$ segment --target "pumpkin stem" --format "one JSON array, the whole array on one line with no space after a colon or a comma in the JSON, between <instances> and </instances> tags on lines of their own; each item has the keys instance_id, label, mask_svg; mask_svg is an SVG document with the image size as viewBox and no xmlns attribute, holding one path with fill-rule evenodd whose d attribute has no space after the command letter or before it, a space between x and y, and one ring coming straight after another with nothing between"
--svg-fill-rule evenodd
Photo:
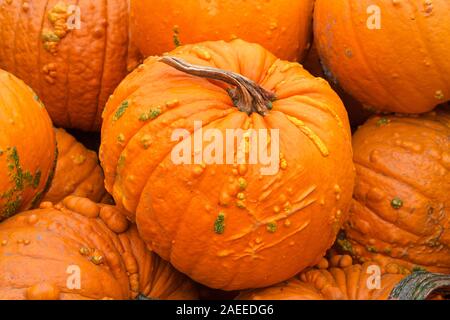
<instances>
[{"instance_id":1,"label":"pumpkin stem","mask_svg":"<svg viewBox=\"0 0 450 320\"><path fill-rule=\"evenodd\" d=\"M389 297L390 300L424 300L434 294L439 294L446 295L450 294L450 275L440 274L423 271L413 273L398 283L391 293Z\"/></svg>"},{"instance_id":2,"label":"pumpkin stem","mask_svg":"<svg viewBox=\"0 0 450 320\"><path fill-rule=\"evenodd\" d=\"M229 71L222 70L217 68L193 65L186 62L178 58L170 56L164 56L158 60L178 70L188 74L203 78L218 80L234 86L227 90L234 104L240 111L245 112L250 116L254 111L263 116L265 116L272 107L272 102L276 99L275 94L266 90L251 80L239 74Z\"/></svg>"}]
</instances>

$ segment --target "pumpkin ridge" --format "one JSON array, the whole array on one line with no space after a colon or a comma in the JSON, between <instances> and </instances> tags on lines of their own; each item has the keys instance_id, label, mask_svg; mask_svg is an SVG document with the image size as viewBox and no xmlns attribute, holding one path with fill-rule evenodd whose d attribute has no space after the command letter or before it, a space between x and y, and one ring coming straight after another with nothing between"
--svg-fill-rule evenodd
<instances>
[{"instance_id":1,"label":"pumpkin ridge","mask_svg":"<svg viewBox=\"0 0 450 320\"><path fill-rule=\"evenodd\" d=\"M401 124L405 124L411 127L411 128L419 126L423 126L426 130L431 130L436 133L445 133L446 131L450 126L450 124L446 122L444 122L444 120L440 118L436 119L437 118L427 118L426 117L424 121L421 121L416 118L400 117L402 118L395 118L393 119L400 120L401 120ZM438 128L435 126L430 126L429 123L441 125L446 129ZM421 115L425 117L428 114L423 114Z\"/></svg>"},{"instance_id":2,"label":"pumpkin ridge","mask_svg":"<svg viewBox=\"0 0 450 320\"><path fill-rule=\"evenodd\" d=\"M425 48L426 48L427 54L426 56L431 57L432 61L436 63L432 63L436 72L436 73L441 80L441 84L447 85L447 89L450 93L450 78L445 80L444 75L448 73L441 72L441 70L437 67L442 65L441 63L437 63L435 61L437 57L441 56L436 54L435 53L430 46L427 40L423 36L423 34L429 33L427 32L422 32L424 29L424 25L419 22L419 20L423 18L420 14L416 16L415 23L416 26L418 31L418 35ZM407 4L408 4L416 10L414 11L419 11L419 8L415 8L417 7L409 0L407 0ZM446 3L445 0L444 3Z\"/></svg>"},{"instance_id":3,"label":"pumpkin ridge","mask_svg":"<svg viewBox=\"0 0 450 320\"><path fill-rule=\"evenodd\" d=\"M314 108L323 110L324 112L329 114L335 119L337 123L340 128L345 130L344 127L343 122L338 113L334 110L330 108L324 103L323 103L316 101L308 95L296 95L289 98L295 98L296 100L300 100L301 102L306 104Z\"/></svg>"},{"instance_id":4,"label":"pumpkin ridge","mask_svg":"<svg viewBox=\"0 0 450 320\"><path fill-rule=\"evenodd\" d=\"M72 111L70 107L69 103L71 99L69 92L69 84L70 82L69 77L71 70L72 63L71 62L72 50L68 50L67 55L67 70L65 80L66 85L65 89L64 100L64 104L63 104L65 112L65 117L69 128L73 126L71 117L71 113ZM73 33L69 32L66 36L68 41L73 37ZM78 6L80 0L76 0L76 5ZM73 48L71 45L71 49Z\"/></svg>"},{"instance_id":5,"label":"pumpkin ridge","mask_svg":"<svg viewBox=\"0 0 450 320\"><path fill-rule=\"evenodd\" d=\"M13 64L12 69L15 70L11 73L15 74L16 72L18 63L17 62L17 44L16 46L17 40L17 34L15 31L13 41L13 53L12 51ZM20 17L22 13L22 10L18 10L18 13L16 14L15 21L14 30L17 30L17 28L20 22Z\"/></svg>"},{"instance_id":6,"label":"pumpkin ridge","mask_svg":"<svg viewBox=\"0 0 450 320\"><path fill-rule=\"evenodd\" d=\"M146 127L152 124L152 122L149 122L139 129L136 133L132 135L125 147L121 151L120 155L123 155L127 151L130 144L139 133ZM227 117L236 112L233 108L233 110L225 116L221 115L217 118L208 122L203 122L203 127L219 121L223 120ZM149 180L150 180L158 166L156 165L149 173L147 181L142 185L141 192L145 189ZM172 147L166 154L162 154L158 161L154 161L154 163L159 163L168 157L172 151ZM116 180L113 186L113 191L117 188L121 189L124 186L121 181ZM190 132L189 138L195 133L195 129L192 133L191 130L185 129ZM139 158L140 154L138 154L131 160L133 161ZM215 110L220 111L221 109L212 108L208 108L208 110ZM142 192L137 202L139 203L143 194ZM175 145L179 142L173 140L172 144ZM144 150L140 150L141 153L146 151ZM116 171L117 173L117 168Z\"/></svg>"},{"instance_id":7,"label":"pumpkin ridge","mask_svg":"<svg viewBox=\"0 0 450 320\"><path fill-rule=\"evenodd\" d=\"M41 13L42 18L41 22L40 27L37 34L37 52L38 50L37 68L38 80L39 92L43 92L42 91L43 82L41 68L42 70L41 52L43 48L41 48L42 39L41 36L43 32L44 28L45 20L47 17L47 11L50 0L45 0L45 3L43 8L44 10L42 14Z\"/></svg>"},{"instance_id":8,"label":"pumpkin ridge","mask_svg":"<svg viewBox=\"0 0 450 320\"><path fill-rule=\"evenodd\" d=\"M432 263L430 264L426 264L426 261L420 261L416 259L408 257L404 258L396 256L388 255L384 253L378 253L374 254L367 250L365 244L361 243L354 239L351 240L359 246L365 255L372 254L374 258L372 259L379 259L378 254L381 258L385 257L386 261L385 265L388 266L393 264L402 267L406 265L409 265L411 269L418 266L422 268L426 268L427 270L431 269L435 270L439 272L443 272L448 273L450 269L442 264L437 265ZM360 256L355 256L354 255L355 259L360 259ZM426 244L422 244L423 247L427 248ZM382 240L377 240L380 242L385 242ZM444 250L449 251L447 247ZM396 246L391 248L397 248Z\"/></svg>"},{"instance_id":9,"label":"pumpkin ridge","mask_svg":"<svg viewBox=\"0 0 450 320\"><path fill-rule=\"evenodd\" d=\"M127 132L128 139L125 138L125 142L123 145L123 150L127 149L128 146L132 139L137 135L144 129L158 119L156 118L151 121L147 121L143 122L142 126L140 126L133 129L136 129L132 131L128 133ZM190 102L192 103L185 104L181 107L185 107L199 103L207 102L210 100L208 99L204 99L206 100L201 100ZM217 108L209 108L208 106L208 110L225 111L227 110L224 107L223 109ZM220 117L215 120L217 120L225 117L232 113L231 111L230 113L225 116ZM160 116L161 116L165 113L163 112L162 112ZM177 120L181 119L182 118L177 118ZM194 114L190 115L193 116ZM116 121L120 121L120 118L119 120ZM172 109L173 110L176 108Z\"/></svg>"},{"instance_id":10,"label":"pumpkin ridge","mask_svg":"<svg viewBox=\"0 0 450 320\"><path fill-rule=\"evenodd\" d=\"M103 81L106 62L106 55L108 48L107 49L108 41L108 34L107 29L104 36L104 41L103 48L101 69L99 73L99 79L100 77L97 95L95 99L96 103L95 112L95 116L90 126L91 130L95 128L94 127L98 118L100 111L99 113L100 101L100 96L103 90ZM104 11L105 21L109 21L109 19L108 0L104 0Z\"/></svg>"},{"instance_id":11,"label":"pumpkin ridge","mask_svg":"<svg viewBox=\"0 0 450 320\"><path fill-rule=\"evenodd\" d=\"M179 232L180 228L176 228L175 233L172 233L172 237L175 241L176 244L177 242L177 235L179 235ZM173 242L171 242L170 245L169 261L172 261L173 247ZM194 268L190 271L192 272L195 270L195 266L199 263L197 263L200 258L199 254L194 261L196 262L191 264L194 266ZM154 171L150 174L146 184L142 190L145 190L147 184L151 179L154 173L155 173L156 168L156 166ZM212 125L216 122L219 122L225 120L225 116L224 118L220 118L213 121L213 122L206 124L208 125ZM190 198L186 208L187 212L192 202L193 198ZM245 124L247 118L245 118L239 127L242 128ZM162 231L163 229L164 231L163 227L157 218L156 216L154 220L158 220L158 224L160 225ZM206 256L206 253L210 251L211 246L207 248L205 253L203 256ZM184 220L185 214L182 214L181 222ZM167 153L164 158L168 158L166 157L171 153ZM239 111L234 111L228 115L230 115L234 113ZM190 134L190 138L195 132L195 131ZM176 222L179 226L180 220ZM141 197L142 195L144 193L141 193ZM203 128L205 127L204 125Z\"/></svg>"},{"instance_id":12,"label":"pumpkin ridge","mask_svg":"<svg viewBox=\"0 0 450 320\"><path fill-rule=\"evenodd\" d=\"M264 74L261 79L261 80L257 82L262 86L265 87L265 85L268 81L274 72L270 70L274 70L277 68L277 64L281 63L282 61L282 60L278 58L273 61L273 62L267 69L263 74Z\"/></svg>"},{"instance_id":13,"label":"pumpkin ridge","mask_svg":"<svg viewBox=\"0 0 450 320\"><path fill-rule=\"evenodd\" d=\"M77 145L77 141L76 140L73 136L69 135L73 138L71 140L68 148L64 148L64 152L62 153L61 154L61 149L63 149L59 146L57 142L58 152L58 156L60 157L64 157L71 153L72 149ZM62 130L66 131L63 129L59 128L56 130Z\"/></svg>"},{"instance_id":14,"label":"pumpkin ridge","mask_svg":"<svg viewBox=\"0 0 450 320\"><path fill-rule=\"evenodd\" d=\"M322 155L323 157L327 157L329 154L329 150L325 143L324 142L312 129L301 120L295 117L289 116L290 115L285 115L290 122L299 129L301 133L302 133L313 143Z\"/></svg>"},{"instance_id":15,"label":"pumpkin ridge","mask_svg":"<svg viewBox=\"0 0 450 320\"><path fill-rule=\"evenodd\" d=\"M94 172L97 168L98 167L94 164L89 170L90 171L87 171L81 176L81 180L79 181L84 181L91 177ZM82 184L80 184L76 186L76 187L72 192L72 193L77 191L81 186L82 188Z\"/></svg>"},{"instance_id":16,"label":"pumpkin ridge","mask_svg":"<svg viewBox=\"0 0 450 320\"><path fill-rule=\"evenodd\" d=\"M367 61L368 60L367 56L362 48L361 41L360 37L358 35L355 31L356 28L354 18L353 11L351 8L347 8L348 13L350 18L346 20L350 25L350 30L352 31L354 39L355 39L356 45L361 55L362 59L367 71L371 74L373 80L375 80L378 84L378 88L380 88L389 96L394 99L391 101L401 109L401 104L399 99L398 99L396 94L392 93L389 88L382 85L376 74L371 66Z\"/></svg>"},{"instance_id":17,"label":"pumpkin ridge","mask_svg":"<svg viewBox=\"0 0 450 320\"><path fill-rule=\"evenodd\" d=\"M375 219L379 219L385 223L390 225L394 228L398 229L410 235L415 238L416 241L424 237L423 236L423 235L416 234L410 230L406 230L395 224L395 222L390 221L386 220L381 216L373 209L368 206L367 204L362 202L362 200L355 198L352 199L368 211ZM384 240L382 241L390 244L394 244ZM409 240L410 243L413 240Z\"/></svg>"},{"instance_id":18,"label":"pumpkin ridge","mask_svg":"<svg viewBox=\"0 0 450 320\"><path fill-rule=\"evenodd\" d=\"M128 148L130 143L134 137L150 126L155 120L157 121L159 119L155 119L151 121L143 122L139 121L137 126L133 128L130 132L127 132L122 150L120 153L112 150L108 151L109 155L109 159L117 162L123 152ZM191 102L175 108L170 110L173 111L186 107L186 108L192 104L207 102L211 101L211 106L213 102L211 99L203 99ZM223 108L210 108L209 106L205 106L203 111L210 110L224 111L231 107L227 105L223 105ZM108 190L111 178L111 174L106 172L108 168L105 168L105 180L107 181L106 186L107 190L113 193L113 190ZM114 128L108 128L104 129L102 135L112 134ZM116 122L124 120L128 120L126 117L127 113ZM100 152L100 160L102 160L103 152ZM180 119L181 115L177 115L177 117L175 121ZM110 117L114 116L114 112L110 112ZM140 88L138 88L131 93L134 94ZM111 170L117 171L117 167L115 167ZM132 96L125 96L126 100ZM193 118L194 113L188 116ZM105 118L104 120L105 122L110 121Z\"/></svg>"},{"instance_id":19,"label":"pumpkin ridge","mask_svg":"<svg viewBox=\"0 0 450 320\"><path fill-rule=\"evenodd\" d=\"M420 187L422 186L415 186L413 185L409 182L404 180L402 175L397 175L388 169L388 172L384 173L382 169L375 170L374 168L370 168L367 164L362 163L356 159L354 159L354 164L364 169L365 170L370 171L388 180L393 180L397 181L410 188L419 193L423 198L427 198L428 199L433 198L433 196L427 195L423 192L426 192Z\"/></svg>"},{"instance_id":20,"label":"pumpkin ridge","mask_svg":"<svg viewBox=\"0 0 450 320\"><path fill-rule=\"evenodd\" d=\"M109 270L111 275L119 284L123 278L120 273L124 270L126 270L126 266L123 260L123 255L124 251L119 240L113 237L113 235L107 225L101 220L95 222L94 227L89 225L86 231L93 231L86 234L91 235L99 235L99 237L93 236L95 237L89 236L87 238L92 245L90 247L98 249L101 247L100 253L102 254L103 260L102 264ZM113 265L111 260L107 252L114 255L114 259L115 258L119 257L120 263L117 265ZM86 241L86 238L83 238L83 241ZM106 236L107 241L104 240Z\"/></svg>"}]
</instances>

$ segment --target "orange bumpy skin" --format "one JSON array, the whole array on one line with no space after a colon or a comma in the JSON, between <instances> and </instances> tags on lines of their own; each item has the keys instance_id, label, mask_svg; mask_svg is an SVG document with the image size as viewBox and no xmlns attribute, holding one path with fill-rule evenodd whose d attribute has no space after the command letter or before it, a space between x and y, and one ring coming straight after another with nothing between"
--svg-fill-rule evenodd
<instances>
[{"instance_id":1,"label":"orange bumpy skin","mask_svg":"<svg viewBox=\"0 0 450 320\"><path fill-rule=\"evenodd\" d=\"M150 4L147 0L131 0L131 32L137 46L145 56L159 55L172 50L181 44L190 44L204 41L219 40L228 41L237 38L260 44L280 58L295 61L302 58L305 54L312 36L312 24L313 0L288 0L266 1L255 0L239 1L234 0L206 1L190 1L180 0L154 1Z\"/></svg>"},{"instance_id":2,"label":"orange bumpy skin","mask_svg":"<svg viewBox=\"0 0 450 320\"><path fill-rule=\"evenodd\" d=\"M20 80L8 73L0 69L0 126L1 130L0 141L0 221L13 215L17 212L35 207L41 199L43 194L47 188L53 174L56 160L56 143L51 121L43 105L36 94Z\"/></svg>"},{"instance_id":3,"label":"orange bumpy skin","mask_svg":"<svg viewBox=\"0 0 450 320\"><path fill-rule=\"evenodd\" d=\"M170 54L195 65L210 66L244 75L276 95L272 110L264 117L255 112L249 116L235 108L224 84L189 75L160 62L157 57L151 57L124 80L111 98L105 110L100 157L105 173L106 188L113 196L117 204L127 210L131 219L136 221L141 235L151 248L181 271L209 287L228 290L267 286L289 278L307 267L315 264L332 244L349 208L354 180L354 171L348 120L344 106L325 80L313 77L298 64L279 60L260 46L239 40L228 42L209 42L181 47ZM221 164L199 165L175 165L171 159L171 151L179 142L170 140L173 130L181 127L192 133L194 129L194 121L203 121L203 128L217 128L224 134L226 129L280 129L280 171L275 175L260 175L261 165L225 165ZM210 144L203 140L203 147Z\"/></svg>"},{"instance_id":4,"label":"orange bumpy skin","mask_svg":"<svg viewBox=\"0 0 450 320\"><path fill-rule=\"evenodd\" d=\"M1 49L0 54L0 67L13 73L22 79L36 91L46 106L55 125L59 127L74 128L85 130L100 130L101 113L108 97L127 73L127 63L132 60L128 36L128 0L95 1L85 0L12 1L0 0L0 28L5 31L0 34ZM82 24L77 27L78 13Z\"/></svg>"},{"instance_id":5,"label":"orange bumpy skin","mask_svg":"<svg viewBox=\"0 0 450 320\"><path fill-rule=\"evenodd\" d=\"M167 299L194 299L197 295L193 282L173 269L170 265L146 249L134 226L130 226L124 215L116 207L105 205L98 205L88 199L69 196L61 203L54 206L48 202L43 202L40 209L24 212L17 215L0 224L0 299L129 299L134 298L140 293L152 298Z\"/></svg>"},{"instance_id":6,"label":"orange bumpy skin","mask_svg":"<svg viewBox=\"0 0 450 320\"><path fill-rule=\"evenodd\" d=\"M448 209L450 205L450 115L448 111L438 110L421 116L397 116L375 117L371 119L357 131L353 138L354 158L357 174L354 196L349 219L345 225L346 239L337 241L342 247L360 259L371 259L388 269L411 270L425 268L430 271L450 273L450 213Z\"/></svg>"},{"instance_id":7,"label":"orange bumpy skin","mask_svg":"<svg viewBox=\"0 0 450 320\"><path fill-rule=\"evenodd\" d=\"M331 83L332 87L341 98L345 106L348 113L350 122L352 129L354 129L365 122L374 112L366 107L342 89L339 84ZM307 70L313 75L317 77L321 77L326 78L326 76L322 66L315 42L302 63L303 67Z\"/></svg>"},{"instance_id":8,"label":"orange bumpy skin","mask_svg":"<svg viewBox=\"0 0 450 320\"><path fill-rule=\"evenodd\" d=\"M386 300L393 289L404 277L404 275L393 273L381 272L380 277L380 288L371 287L376 284L371 278L375 274L373 268L377 266L375 263L367 262L362 265L358 264L352 264L352 258L347 255L343 256L334 256L329 261L324 259L313 269L309 269L289 280L267 288L256 290L251 290L240 294L236 299L245 300Z\"/></svg>"},{"instance_id":9,"label":"orange bumpy skin","mask_svg":"<svg viewBox=\"0 0 450 320\"><path fill-rule=\"evenodd\" d=\"M63 129L55 129L58 148L58 159L55 174L49 190L42 201L49 201L53 203L57 203L61 201L66 197L70 195L74 195L88 198L95 202L101 202L109 197L103 183L104 178L103 171L98 162L97 154L93 151L87 149L72 136Z\"/></svg>"},{"instance_id":10,"label":"orange bumpy skin","mask_svg":"<svg viewBox=\"0 0 450 320\"><path fill-rule=\"evenodd\" d=\"M339 1L317 0L315 5L314 24L315 39L323 62L329 73L343 88L364 104L378 110L407 113L421 113L430 111L437 105L450 100L450 22L450 2L446 0L420 1L364 0L343 0Z\"/></svg>"}]
</instances>

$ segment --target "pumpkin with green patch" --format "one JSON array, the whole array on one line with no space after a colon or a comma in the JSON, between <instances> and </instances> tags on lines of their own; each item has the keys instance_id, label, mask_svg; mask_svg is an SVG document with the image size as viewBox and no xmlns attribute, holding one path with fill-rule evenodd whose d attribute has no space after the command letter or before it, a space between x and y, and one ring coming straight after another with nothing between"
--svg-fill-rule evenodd
<instances>
[{"instance_id":1,"label":"pumpkin with green patch","mask_svg":"<svg viewBox=\"0 0 450 320\"><path fill-rule=\"evenodd\" d=\"M49 185L54 169L56 161L56 143L51 121L43 105L35 93L18 78L0 69L0 126L1 130L0 141L0 221L9 217L20 211L32 208L38 204Z\"/></svg>"},{"instance_id":2,"label":"pumpkin with green patch","mask_svg":"<svg viewBox=\"0 0 450 320\"><path fill-rule=\"evenodd\" d=\"M136 50L131 44L129 28L129 0L94 1L90 0L45 0L23 1L19 0L7 1L2 0L0 4L0 41L1 45L0 56L0 67L13 73L36 91L44 103L55 126L59 127L80 129L86 131L99 131L101 126L101 116L103 108L109 96L127 73L135 67L139 58Z\"/></svg>"},{"instance_id":3,"label":"pumpkin with green patch","mask_svg":"<svg viewBox=\"0 0 450 320\"><path fill-rule=\"evenodd\" d=\"M424 269L430 271L450 273L450 197L450 110L443 107L419 116L394 115L373 117L356 132L353 138L354 160L357 173L357 177L349 219L344 225L345 235L343 239L338 240L338 246L360 260L374 260L389 271L398 270L402 271Z\"/></svg>"}]
</instances>

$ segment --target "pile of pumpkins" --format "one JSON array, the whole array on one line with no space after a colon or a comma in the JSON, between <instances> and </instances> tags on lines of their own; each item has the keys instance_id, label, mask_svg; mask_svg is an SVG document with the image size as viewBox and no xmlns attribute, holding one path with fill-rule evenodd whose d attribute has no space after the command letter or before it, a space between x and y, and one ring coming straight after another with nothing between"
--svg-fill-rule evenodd
<instances>
[{"instance_id":1,"label":"pile of pumpkins","mask_svg":"<svg viewBox=\"0 0 450 320\"><path fill-rule=\"evenodd\" d=\"M447 0L420 1L364 0L251 0L247 1L121 0L98 1L78 0L0 0L0 299L134 299L140 297L155 299L445 299L450 282L450 172L450 7ZM200 129L224 133L231 129L279 130L276 174L262 174L263 164L206 162L174 163L171 155L180 142L172 137L177 128L192 137ZM198 143L194 142L187 159L196 159ZM368 286L374 271L380 276L378 285ZM199 148L206 148L212 141L202 136ZM267 142L267 150L275 144L274 137Z\"/></svg>"}]
</instances>

